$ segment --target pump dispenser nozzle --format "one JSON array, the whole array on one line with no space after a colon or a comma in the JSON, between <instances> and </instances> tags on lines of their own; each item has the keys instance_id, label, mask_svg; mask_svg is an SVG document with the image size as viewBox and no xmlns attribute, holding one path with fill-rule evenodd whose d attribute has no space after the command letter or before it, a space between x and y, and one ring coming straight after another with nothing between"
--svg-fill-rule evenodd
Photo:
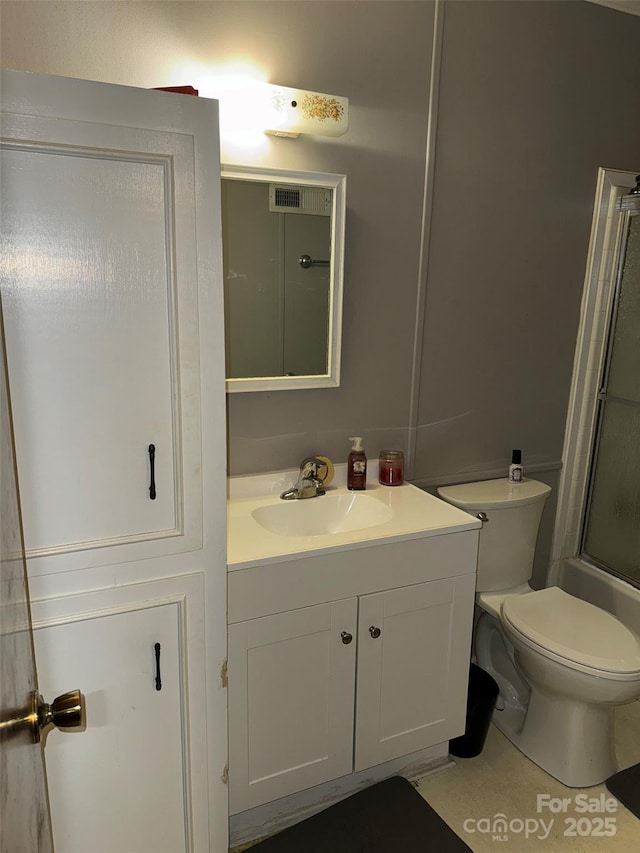
<instances>
[{"instance_id":1,"label":"pump dispenser nozzle","mask_svg":"<svg viewBox=\"0 0 640 853\"><path fill-rule=\"evenodd\" d=\"M352 451L359 452L363 452L364 449L363 444L363 437L349 437L349 440L353 442Z\"/></svg>"}]
</instances>

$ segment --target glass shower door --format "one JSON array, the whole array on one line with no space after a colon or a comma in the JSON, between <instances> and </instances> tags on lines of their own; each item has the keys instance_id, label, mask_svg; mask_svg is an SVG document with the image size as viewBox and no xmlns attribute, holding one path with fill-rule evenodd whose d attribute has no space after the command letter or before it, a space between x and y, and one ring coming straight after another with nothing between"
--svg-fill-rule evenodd
<instances>
[{"instance_id":1,"label":"glass shower door","mask_svg":"<svg viewBox=\"0 0 640 853\"><path fill-rule=\"evenodd\" d=\"M620 245L617 291L609 338L608 353L599 398L598 420L583 533L582 552L586 559L640 587L640 214L640 203L637 210L624 213L627 218Z\"/></svg>"}]
</instances>

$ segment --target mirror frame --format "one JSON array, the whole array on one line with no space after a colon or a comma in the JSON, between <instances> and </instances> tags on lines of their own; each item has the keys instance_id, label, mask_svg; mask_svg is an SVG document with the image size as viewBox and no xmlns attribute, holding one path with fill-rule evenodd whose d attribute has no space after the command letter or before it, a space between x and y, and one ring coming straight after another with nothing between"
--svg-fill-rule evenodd
<instances>
[{"instance_id":1,"label":"mirror frame","mask_svg":"<svg viewBox=\"0 0 640 853\"><path fill-rule=\"evenodd\" d=\"M346 175L316 172L307 172L238 165L221 164L221 178L276 183L280 183L328 188L332 190L330 274L329 283L329 306L327 352L327 373L316 375L236 378L226 379L226 390L230 393L338 387L340 383L340 367L342 328L346 204Z\"/></svg>"}]
</instances>

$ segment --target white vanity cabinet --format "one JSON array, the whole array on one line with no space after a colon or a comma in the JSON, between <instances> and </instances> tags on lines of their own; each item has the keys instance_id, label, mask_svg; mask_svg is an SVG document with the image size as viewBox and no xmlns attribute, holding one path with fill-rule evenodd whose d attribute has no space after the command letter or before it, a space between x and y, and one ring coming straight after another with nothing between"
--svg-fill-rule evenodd
<instances>
[{"instance_id":1,"label":"white vanity cabinet","mask_svg":"<svg viewBox=\"0 0 640 853\"><path fill-rule=\"evenodd\" d=\"M230 811L231 815L309 787L445 742L464 730L474 592L477 533L469 532L415 540L229 572L230 616L229 635ZM238 621L233 619L270 606L268 590L285 605L337 593L340 589L361 594Z\"/></svg>"}]
</instances>

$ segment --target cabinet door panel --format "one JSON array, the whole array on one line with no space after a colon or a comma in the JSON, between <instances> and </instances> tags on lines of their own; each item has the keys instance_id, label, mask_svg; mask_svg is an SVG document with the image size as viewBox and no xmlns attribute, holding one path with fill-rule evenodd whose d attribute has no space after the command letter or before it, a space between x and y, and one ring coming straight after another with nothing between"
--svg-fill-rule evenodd
<instances>
[{"instance_id":1,"label":"cabinet door panel","mask_svg":"<svg viewBox=\"0 0 640 853\"><path fill-rule=\"evenodd\" d=\"M356 599L347 599L232 625L229 629L230 807L232 814L350 772L352 767L353 722L355 666ZM353 634L353 641L345 644L340 637L343 631Z\"/></svg>"},{"instance_id":2,"label":"cabinet door panel","mask_svg":"<svg viewBox=\"0 0 640 853\"><path fill-rule=\"evenodd\" d=\"M201 545L200 422L193 149L190 138L182 134L6 114L2 127L7 136L1 150L8 365L12 384L18 470L20 476L27 557L32 575L193 550ZM149 445L155 446L156 497L151 497Z\"/></svg>"},{"instance_id":3,"label":"cabinet door panel","mask_svg":"<svg viewBox=\"0 0 640 853\"><path fill-rule=\"evenodd\" d=\"M13 197L10 238L19 254L40 244L43 256L29 266L20 284L19 304L13 301L11 346L13 378L18 387L17 432L21 445L20 468L28 552L175 528L172 416L170 295L167 291L167 247L165 229L165 164L62 155L56 151L6 150L3 155L3 179ZM158 446L157 500L149 501L149 461L147 450L151 442ZM56 499L61 481L77 484L63 502ZM90 217L85 214L88 201L99 199ZM137 288L126 287L133 278L140 284ZM71 299L82 301L81 311Z\"/></svg>"},{"instance_id":4,"label":"cabinet door panel","mask_svg":"<svg viewBox=\"0 0 640 853\"><path fill-rule=\"evenodd\" d=\"M475 577L466 577L432 582L362 597L360 601L355 771L446 741L463 731L471 633L471 617ZM374 639L369 628L378 628L381 634Z\"/></svg>"},{"instance_id":5,"label":"cabinet door panel","mask_svg":"<svg viewBox=\"0 0 640 853\"><path fill-rule=\"evenodd\" d=\"M40 691L48 701L69 689L80 687L86 698L87 727L85 732L50 732L47 737L46 761L56 853L176 853L187 850L187 810L183 764L184 731L182 701L184 686L180 664L179 609L176 603L37 628L34 637ZM154 644L159 641L162 690L156 690Z\"/></svg>"}]
</instances>

